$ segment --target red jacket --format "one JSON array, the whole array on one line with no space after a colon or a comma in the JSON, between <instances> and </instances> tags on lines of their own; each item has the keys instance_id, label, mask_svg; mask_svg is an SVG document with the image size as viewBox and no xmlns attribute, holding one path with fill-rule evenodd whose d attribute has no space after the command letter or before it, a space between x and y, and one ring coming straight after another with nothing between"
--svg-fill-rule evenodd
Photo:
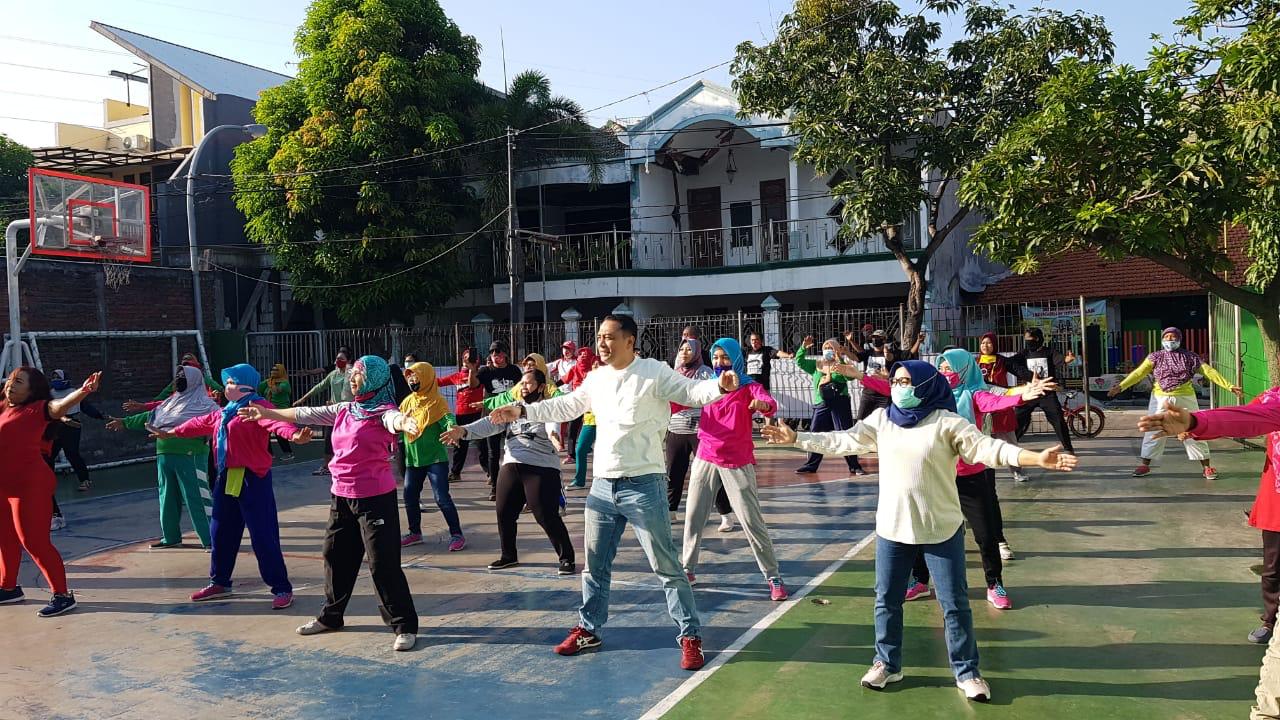
<instances>
[{"instance_id":1,"label":"red jacket","mask_svg":"<svg viewBox=\"0 0 1280 720\"><path fill-rule=\"evenodd\" d=\"M464 368L454 373L437 379L438 386L457 386L455 409L455 415L468 415L480 412L471 408L473 404L480 403L484 397L484 388L480 386L468 387L468 381L469 372Z\"/></svg>"}]
</instances>

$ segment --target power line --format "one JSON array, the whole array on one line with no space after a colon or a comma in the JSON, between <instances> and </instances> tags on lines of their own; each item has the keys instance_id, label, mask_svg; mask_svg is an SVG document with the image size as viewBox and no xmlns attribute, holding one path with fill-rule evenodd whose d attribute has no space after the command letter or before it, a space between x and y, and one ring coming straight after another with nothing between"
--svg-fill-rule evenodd
<instances>
[{"instance_id":1,"label":"power line","mask_svg":"<svg viewBox=\"0 0 1280 720\"><path fill-rule=\"evenodd\" d=\"M0 39L4 39L34 44L93 52L96 53L129 57L136 57L132 53L116 50L109 50L79 45L55 42L45 40L9 35L0 35Z\"/></svg>"},{"instance_id":2,"label":"power line","mask_svg":"<svg viewBox=\"0 0 1280 720\"><path fill-rule=\"evenodd\" d=\"M0 61L0 65L4 65L14 67L76 75L90 77L106 80L113 80L115 79L105 74L97 73L93 73L42 66L15 63L4 61Z\"/></svg>"},{"instance_id":3,"label":"power line","mask_svg":"<svg viewBox=\"0 0 1280 720\"><path fill-rule=\"evenodd\" d=\"M24 92L12 90L0 90L0 94L5 94L48 99L93 104L98 105L101 101L89 100L78 98Z\"/></svg>"},{"instance_id":4,"label":"power line","mask_svg":"<svg viewBox=\"0 0 1280 720\"><path fill-rule=\"evenodd\" d=\"M64 123L64 120L53 120L0 115L0 119L31 122L47 123L52 124ZM106 129L98 126L86 125L78 123L68 123L97 130L102 130L107 133Z\"/></svg>"}]
</instances>

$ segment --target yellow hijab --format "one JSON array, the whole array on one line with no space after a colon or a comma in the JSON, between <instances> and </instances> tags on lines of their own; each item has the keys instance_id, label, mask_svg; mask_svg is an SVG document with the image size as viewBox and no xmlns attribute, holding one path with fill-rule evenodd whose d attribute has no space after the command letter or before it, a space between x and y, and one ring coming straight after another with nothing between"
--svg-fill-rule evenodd
<instances>
[{"instance_id":1,"label":"yellow hijab","mask_svg":"<svg viewBox=\"0 0 1280 720\"><path fill-rule=\"evenodd\" d=\"M271 393L278 392L279 383L283 381L287 380L287 372L285 366L281 363L276 363L273 367L267 379L267 385Z\"/></svg>"},{"instance_id":2,"label":"yellow hijab","mask_svg":"<svg viewBox=\"0 0 1280 720\"><path fill-rule=\"evenodd\" d=\"M540 353L529 353L523 360L533 359L535 365L535 369L541 371L545 380L543 390L543 399L547 399L557 394L557 390L551 381L546 360ZM523 400L523 392L519 383L511 389L511 395L515 401L519 401ZM523 368L524 361L522 361L521 365L522 375L524 371Z\"/></svg>"},{"instance_id":3,"label":"yellow hijab","mask_svg":"<svg viewBox=\"0 0 1280 720\"><path fill-rule=\"evenodd\" d=\"M434 367L427 362L416 362L407 369L413 374L419 385L418 389L405 398L400 407L401 412L413 418L417 424L419 432L413 435L406 434L406 439L410 442L415 442L424 430L438 421L449 412L448 404L440 392Z\"/></svg>"}]
</instances>

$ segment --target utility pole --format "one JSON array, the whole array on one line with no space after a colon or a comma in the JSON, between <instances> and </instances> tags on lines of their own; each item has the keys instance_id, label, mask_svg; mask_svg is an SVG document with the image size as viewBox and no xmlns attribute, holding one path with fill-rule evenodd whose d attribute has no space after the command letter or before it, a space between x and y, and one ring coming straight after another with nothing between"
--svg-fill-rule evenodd
<instances>
[{"instance_id":1,"label":"utility pole","mask_svg":"<svg viewBox=\"0 0 1280 720\"><path fill-rule=\"evenodd\" d=\"M511 353L517 353L517 331L524 318L524 290L522 280L522 259L520 251L520 241L516 234L516 210L514 192L514 169L513 156L515 131L508 126L507 131L507 164L508 196L507 219L507 250L509 270L510 300L509 310L511 329Z\"/></svg>"}]
</instances>

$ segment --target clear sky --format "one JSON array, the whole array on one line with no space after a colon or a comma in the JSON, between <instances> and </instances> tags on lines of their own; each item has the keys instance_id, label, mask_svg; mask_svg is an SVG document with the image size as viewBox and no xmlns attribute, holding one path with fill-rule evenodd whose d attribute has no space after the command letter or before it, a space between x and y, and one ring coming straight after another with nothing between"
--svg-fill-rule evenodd
<instances>
[{"instance_id":1,"label":"clear sky","mask_svg":"<svg viewBox=\"0 0 1280 720\"><path fill-rule=\"evenodd\" d=\"M739 41L772 39L778 19L791 8L786 0L654 0L641 4L607 0L440 0L446 12L467 33L474 35L482 46L481 80L494 87L503 87L502 37L505 41L507 74L535 67L548 74L557 93L570 96L587 109L608 105L590 117L597 124L611 117L642 117L694 81L690 79L618 105L609 104L731 58ZM93 126L102 125L101 98L125 99L124 81L106 76L110 70L137 71L137 59L89 28L91 19L287 74L294 74L293 32L308 7L306 0L228 0L200 5L196 0L119 0L111 4L86 0L5 0L0 37L0 132L34 148L54 143L53 120ZM1171 35L1174 19L1184 14L1191 0L1013 0L1016 7L1046 6L1064 10L1081 9L1104 16L1116 39L1119 60L1142 65L1153 34ZM726 84L730 81L727 66L704 74L705 79ZM145 89L135 84L133 96L145 99Z\"/></svg>"}]
</instances>

